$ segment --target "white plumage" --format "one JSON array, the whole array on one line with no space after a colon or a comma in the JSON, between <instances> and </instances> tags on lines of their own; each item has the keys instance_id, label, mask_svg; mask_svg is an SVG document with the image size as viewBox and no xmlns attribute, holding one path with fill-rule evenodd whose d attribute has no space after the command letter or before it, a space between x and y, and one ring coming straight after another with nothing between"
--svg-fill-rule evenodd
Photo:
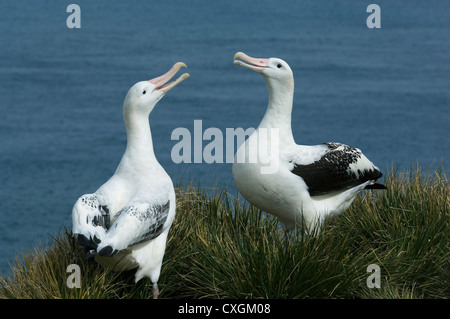
<instances>
[{"instance_id":1,"label":"white plumage","mask_svg":"<svg viewBox=\"0 0 450 319\"><path fill-rule=\"evenodd\" d=\"M116 270L125 270L137 268L135 282L144 277L150 278L153 284L153 294L156 299L159 293L157 282L159 278L168 233L174 219L176 205L174 188L171 179L155 157L148 116L157 103L167 92L189 76L186 72L176 80L166 84L186 64L180 62L174 65L169 72L152 80L138 82L129 90L124 101L123 112L127 133L127 148L113 176L94 193L81 196L74 205L72 213L73 232L89 257L94 257L97 262L106 267Z\"/></svg>"},{"instance_id":2,"label":"white plumage","mask_svg":"<svg viewBox=\"0 0 450 319\"><path fill-rule=\"evenodd\" d=\"M340 143L328 143L312 146L297 145L294 140L291 128L291 115L293 103L294 85L293 73L286 61L277 58L263 59L250 57L240 51L234 55L234 63L262 74L269 92L269 103L265 114L260 124L253 134L238 148L233 165L233 177L240 193L253 205L277 217L288 232L298 226L310 231L318 230L325 217L338 215L348 208L358 193L364 188L381 189L386 188L376 181L383 175L359 150Z\"/></svg>"}]
</instances>

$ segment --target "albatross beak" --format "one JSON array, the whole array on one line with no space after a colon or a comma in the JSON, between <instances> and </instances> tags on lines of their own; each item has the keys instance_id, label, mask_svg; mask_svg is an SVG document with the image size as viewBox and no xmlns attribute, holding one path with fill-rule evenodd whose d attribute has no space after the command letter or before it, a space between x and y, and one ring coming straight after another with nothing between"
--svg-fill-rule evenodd
<instances>
[{"instance_id":1,"label":"albatross beak","mask_svg":"<svg viewBox=\"0 0 450 319\"><path fill-rule=\"evenodd\" d=\"M238 52L234 55L233 59L233 63L235 64L246 68L257 72L260 72L266 68L268 64L269 60L269 59L258 58L254 58L249 56L242 52ZM251 64L244 63L243 61L250 63ZM241 60L236 60L239 59Z\"/></svg>"},{"instance_id":2,"label":"albatross beak","mask_svg":"<svg viewBox=\"0 0 450 319\"><path fill-rule=\"evenodd\" d=\"M171 69L165 74L156 78L149 80L149 82L155 85L157 90L167 93L169 91L174 87L190 76L187 72L183 74L174 81L167 83L182 67L187 68L186 64L182 62L177 62L177 63L173 65Z\"/></svg>"}]
</instances>

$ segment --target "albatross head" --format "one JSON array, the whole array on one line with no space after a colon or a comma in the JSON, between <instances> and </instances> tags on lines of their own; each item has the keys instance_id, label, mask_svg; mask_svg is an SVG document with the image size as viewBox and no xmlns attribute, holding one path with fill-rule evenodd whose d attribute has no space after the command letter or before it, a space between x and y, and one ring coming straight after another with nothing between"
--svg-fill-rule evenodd
<instances>
[{"instance_id":1,"label":"albatross head","mask_svg":"<svg viewBox=\"0 0 450 319\"><path fill-rule=\"evenodd\" d=\"M161 98L169 91L178 84L190 76L187 72L183 74L175 80L168 83L169 80L183 67L187 68L185 64L181 62L177 62L166 74L147 81L141 81L132 86L125 97L124 106L125 113L134 112L140 113L143 112L148 115Z\"/></svg>"},{"instance_id":2,"label":"albatross head","mask_svg":"<svg viewBox=\"0 0 450 319\"><path fill-rule=\"evenodd\" d=\"M234 64L238 65L257 72L261 74L265 79L268 85L275 85L275 82L285 86L293 86L293 73L291 69L287 63L281 59L277 58L254 58L249 56L242 52L237 52L234 56Z\"/></svg>"}]
</instances>

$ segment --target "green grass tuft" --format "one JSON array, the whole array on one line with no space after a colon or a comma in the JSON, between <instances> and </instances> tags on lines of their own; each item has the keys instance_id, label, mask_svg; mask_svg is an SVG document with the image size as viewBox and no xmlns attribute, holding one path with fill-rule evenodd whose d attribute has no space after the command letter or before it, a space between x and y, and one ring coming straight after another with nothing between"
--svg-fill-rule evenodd
<instances>
[{"instance_id":1,"label":"green grass tuft","mask_svg":"<svg viewBox=\"0 0 450 319\"><path fill-rule=\"evenodd\" d=\"M170 232L159 284L162 298L449 298L450 291L450 184L441 170L424 172L419 167L406 173L390 171L384 182L388 189L383 191L367 191L356 199L352 205L343 215L327 221L319 236L313 237L294 233L286 240L277 220L222 189L215 189L211 195L191 184L177 188L177 216ZM84 260L82 251L69 232L65 231L52 239L47 247L42 246L16 260L12 266L12 276L0 278L0 298L151 298L151 282L145 279L134 285L134 271L119 273L107 272L95 263ZM72 263L81 267L81 288L68 289L66 282L68 275L66 269ZM369 275L366 267L375 263L381 268L381 288L368 288L366 282Z\"/></svg>"}]
</instances>

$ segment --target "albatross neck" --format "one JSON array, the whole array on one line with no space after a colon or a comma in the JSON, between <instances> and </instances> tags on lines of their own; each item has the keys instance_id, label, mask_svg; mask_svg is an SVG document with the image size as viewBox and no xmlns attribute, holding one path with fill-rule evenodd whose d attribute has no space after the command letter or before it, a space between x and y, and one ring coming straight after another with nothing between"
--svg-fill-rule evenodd
<instances>
[{"instance_id":1,"label":"albatross neck","mask_svg":"<svg viewBox=\"0 0 450 319\"><path fill-rule=\"evenodd\" d=\"M289 143L294 143L291 126L291 116L293 104L294 86L293 79L287 83L280 83L279 81L275 81L271 79L265 79L269 95L269 103L265 114L258 128L278 128L280 139Z\"/></svg>"},{"instance_id":2,"label":"albatross neck","mask_svg":"<svg viewBox=\"0 0 450 319\"><path fill-rule=\"evenodd\" d=\"M130 159L138 160L142 164L147 163L152 164L153 160L156 160L154 153L152 138L148 116L144 116L141 114L126 114L124 118L127 134L127 145L125 153Z\"/></svg>"}]
</instances>

